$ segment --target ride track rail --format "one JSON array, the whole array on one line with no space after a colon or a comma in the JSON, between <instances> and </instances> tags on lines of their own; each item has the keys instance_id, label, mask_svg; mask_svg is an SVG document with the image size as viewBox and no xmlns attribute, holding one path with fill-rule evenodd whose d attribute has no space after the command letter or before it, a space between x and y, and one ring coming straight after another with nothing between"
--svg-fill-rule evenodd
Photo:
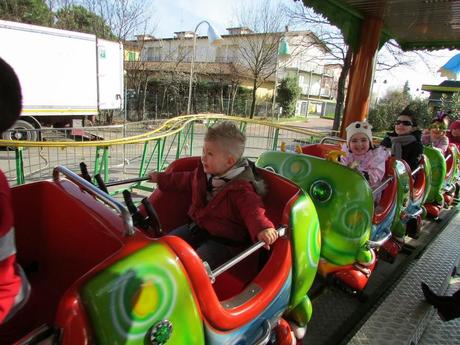
<instances>
[{"instance_id":1,"label":"ride track rail","mask_svg":"<svg viewBox=\"0 0 460 345\"><path fill-rule=\"evenodd\" d=\"M0 147L57 147L61 148L70 147L93 147L98 146L102 147L123 144L129 144L142 143L146 141L155 140L176 134L185 128L186 125L196 121L209 120L226 120L263 125L277 129L281 129L299 134L321 137L321 132L306 129L292 125L252 119L247 118L221 115L186 115L168 119L157 128L142 134L131 136L126 138L106 140L79 142L57 141L39 142L15 140L0 140Z\"/></svg>"}]
</instances>

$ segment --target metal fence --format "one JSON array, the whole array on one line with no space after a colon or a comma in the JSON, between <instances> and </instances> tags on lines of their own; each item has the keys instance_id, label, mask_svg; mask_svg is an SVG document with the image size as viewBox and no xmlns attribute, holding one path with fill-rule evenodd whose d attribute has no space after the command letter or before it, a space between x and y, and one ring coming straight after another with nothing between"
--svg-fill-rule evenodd
<instances>
[{"instance_id":1,"label":"metal fence","mask_svg":"<svg viewBox=\"0 0 460 345\"><path fill-rule=\"evenodd\" d=\"M21 141L0 141L0 168L6 175L11 184L19 184L51 178L53 168L58 165L63 165L78 173L80 162L85 162L91 175L100 174L105 182L110 182L144 176L151 170L163 170L173 161L181 157L201 154L204 135L208 126L217 121L224 119L236 121L247 136L245 156L255 159L264 151L277 149L282 141L288 147L308 143L318 142L326 133L315 132L293 126L278 123L217 115L192 115L159 121L146 121L114 126L92 127L73 129L42 129L39 133L40 141L33 142Z\"/></svg>"}]
</instances>

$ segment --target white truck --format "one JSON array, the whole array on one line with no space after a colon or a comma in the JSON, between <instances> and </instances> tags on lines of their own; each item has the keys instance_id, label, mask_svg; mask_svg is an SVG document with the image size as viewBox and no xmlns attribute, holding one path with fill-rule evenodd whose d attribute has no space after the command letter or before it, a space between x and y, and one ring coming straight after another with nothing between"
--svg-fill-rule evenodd
<instances>
[{"instance_id":1,"label":"white truck","mask_svg":"<svg viewBox=\"0 0 460 345\"><path fill-rule=\"evenodd\" d=\"M21 84L23 96L23 108L21 116L10 131L5 132L3 139L36 140L40 137L37 130L43 126L66 127L72 126L79 127L87 117L97 115L100 110L121 110L123 106L123 81L124 73L123 64L124 56L122 43L98 39L95 35L0 20L0 57L10 64L16 72Z\"/></svg>"}]
</instances>

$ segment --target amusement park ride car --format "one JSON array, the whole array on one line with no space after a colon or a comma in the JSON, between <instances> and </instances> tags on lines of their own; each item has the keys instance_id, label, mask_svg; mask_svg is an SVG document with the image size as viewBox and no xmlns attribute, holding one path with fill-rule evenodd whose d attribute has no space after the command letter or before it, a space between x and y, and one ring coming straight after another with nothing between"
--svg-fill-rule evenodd
<instances>
[{"instance_id":1,"label":"amusement park ride car","mask_svg":"<svg viewBox=\"0 0 460 345\"><path fill-rule=\"evenodd\" d=\"M295 344L294 335L301 337L312 312L311 303L307 293L313 282L317 268L320 250L319 224L315 208L309 196L293 183L273 173L260 169L260 173L269 188L265 201L268 217L285 231L268 252L256 250L261 247L260 242L216 270L210 271L189 245L178 237L166 235L168 231L187 220L186 212L190 196L155 191L150 198L161 222L164 236L153 236L133 226L131 216L123 205L84 179L63 167L56 167L53 181L42 181L13 188L12 193L16 222L18 261L25 271L32 288L28 302L11 319L0 327L0 338L5 342L34 343L46 339L52 343L69 344L145 344L223 344L264 343ZM193 169L199 162L198 156L175 161L168 169L176 171ZM121 217L104 205L99 200L117 210ZM68 177L61 180L60 173Z\"/></svg>"},{"instance_id":2,"label":"amusement park ride car","mask_svg":"<svg viewBox=\"0 0 460 345\"><path fill-rule=\"evenodd\" d=\"M391 158L387 164L387 175L379 189L383 191L379 204L374 206L372 190L363 176L356 171L325 158L338 147L330 144L316 144L302 147L302 153L275 151L263 153L257 160L258 171L268 186L269 193L264 199L268 216L283 232L270 251L258 250L264 243L258 243L220 267L212 271L186 242L175 236L168 236L169 231L189 221L186 213L191 195L164 193L157 189L138 209L130 205L132 216L124 205L83 178L63 167L56 167L53 181L41 181L12 188L13 207L16 221L17 257L31 284L31 294L26 304L7 322L0 327L0 338L8 343L35 343L46 340L61 344L86 344L95 342L102 344L223 344L293 344L304 336L313 308L308 294L317 272L357 293L365 288L379 258L392 261L401 248L405 235L416 236L423 216L438 217L440 208L452 202L458 176L458 150L452 145L446 159L438 150L427 147L420 168L412 173L405 162ZM171 171L193 170L200 161L197 156L177 160L167 168ZM107 205L121 213L116 214Z\"/></svg>"},{"instance_id":3,"label":"amusement park ride car","mask_svg":"<svg viewBox=\"0 0 460 345\"><path fill-rule=\"evenodd\" d=\"M386 163L386 174L380 186L372 190L363 175L353 169L341 165L334 161L340 146L328 144L314 144L301 147L301 153L295 152L270 151L262 153L256 162L257 166L273 171L293 181L309 194L315 205L319 217L321 232L321 255L318 272L329 279L334 279L356 293L364 289L375 266L377 256L391 263L403 246L405 235L416 238L419 234L423 216L437 219L442 208L451 205L457 190L458 170L458 151L456 145L450 145L446 158L438 149L426 146L418 168L412 172L406 162L391 157ZM374 204L373 195L382 190L382 196L378 203Z\"/></svg>"}]
</instances>

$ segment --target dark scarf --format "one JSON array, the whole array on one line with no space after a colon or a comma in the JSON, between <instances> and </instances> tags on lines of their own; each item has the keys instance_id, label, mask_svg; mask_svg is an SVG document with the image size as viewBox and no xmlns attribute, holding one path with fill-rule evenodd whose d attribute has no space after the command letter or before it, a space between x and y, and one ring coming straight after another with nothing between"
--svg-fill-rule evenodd
<instances>
[{"instance_id":1,"label":"dark scarf","mask_svg":"<svg viewBox=\"0 0 460 345\"><path fill-rule=\"evenodd\" d=\"M393 155L397 158L402 158L402 147L407 145L418 140L416 138L413 134L409 134L407 135L395 136L390 138L391 142L391 149L392 155Z\"/></svg>"}]
</instances>

